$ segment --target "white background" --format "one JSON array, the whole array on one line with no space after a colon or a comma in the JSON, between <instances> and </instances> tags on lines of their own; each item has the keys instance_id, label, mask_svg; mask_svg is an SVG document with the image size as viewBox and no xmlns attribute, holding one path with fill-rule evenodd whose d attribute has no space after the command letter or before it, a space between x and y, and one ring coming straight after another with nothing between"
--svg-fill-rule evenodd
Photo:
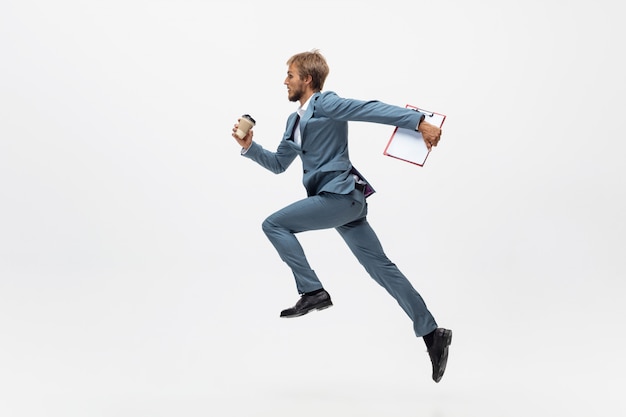
<instances>
[{"instance_id":1,"label":"white background","mask_svg":"<svg viewBox=\"0 0 626 417\"><path fill-rule=\"evenodd\" d=\"M624 357L626 221L623 115L625 111L624 16L619 1L314 1L56 1L2 0L0 14L0 415L9 417L192 416L579 416L624 414ZM290 55L319 47L332 68L325 88L347 97L421 106L447 114L442 141L422 168L381 155L392 127L351 123L351 158L379 192L369 199L371 221L390 257L419 289L440 324L455 331L447 373L439 385L430 380L430 364L422 341L414 337L410 321L390 297L368 277L333 229L300 235L310 261L334 299L334 308L292 320L280 320L277 314L298 299L291 275L259 227L266 215L303 196L299 161L279 177L242 158L230 131L240 113L251 113L258 121L254 138L266 148L275 149L294 104L289 102L283 82Z\"/></svg>"}]
</instances>

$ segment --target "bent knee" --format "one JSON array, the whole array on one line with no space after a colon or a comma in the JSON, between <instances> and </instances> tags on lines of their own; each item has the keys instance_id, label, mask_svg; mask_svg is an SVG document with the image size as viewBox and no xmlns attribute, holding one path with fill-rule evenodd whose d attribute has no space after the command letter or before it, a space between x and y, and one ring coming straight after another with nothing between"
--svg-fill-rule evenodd
<instances>
[{"instance_id":1,"label":"bent knee","mask_svg":"<svg viewBox=\"0 0 626 417\"><path fill-rule=\"evenodd\" d=\"M276 225L272 220L270 216L263 221L261 226L264 233L266 234L271 233L271 231L276 229Z\"/></svg>"}]
</instances>

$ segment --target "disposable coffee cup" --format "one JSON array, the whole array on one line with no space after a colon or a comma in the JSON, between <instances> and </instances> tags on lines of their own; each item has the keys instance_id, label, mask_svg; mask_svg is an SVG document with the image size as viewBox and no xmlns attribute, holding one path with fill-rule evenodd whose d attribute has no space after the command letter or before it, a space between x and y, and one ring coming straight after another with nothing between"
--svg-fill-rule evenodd
<instances>
[{"instance_id":1,"label":"disposable coffee cup","mask_svg":"<svg viewBox=\"0 0 626 417\"><path fill-rule=\"evenodd\" d=\"M255 121L250 115L246 114L245 114L243 115L242 115L239 121L238 128L236 132L236 135L241 139L242 139L247 135L251 128L255 126L256 122Z\"/></svg>"}]
</instances>

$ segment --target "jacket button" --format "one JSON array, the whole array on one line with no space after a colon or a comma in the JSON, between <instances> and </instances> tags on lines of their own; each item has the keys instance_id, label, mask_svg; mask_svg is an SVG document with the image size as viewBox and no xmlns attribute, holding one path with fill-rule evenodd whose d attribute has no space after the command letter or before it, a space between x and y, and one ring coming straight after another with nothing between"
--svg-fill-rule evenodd
<instances>
[{"instance_id":1,"label":"jacket button","mask_svg":"<svg viewBox=\"0 0 626 417\"><path fill-rule=\"evenodd\" d=\"M305 169L304 172L305 174L309 172L309 171Z\"/></svg>"},{"instance_id":2,"label":"jacket button","mask_svg":"<svg viewBox=\"0 0 626 417\"><path fill-rule=\"evenodd\" d=\"M302 150L302 153L305 154L308 152L306 150Z\"/></svg>"}]
</instances>

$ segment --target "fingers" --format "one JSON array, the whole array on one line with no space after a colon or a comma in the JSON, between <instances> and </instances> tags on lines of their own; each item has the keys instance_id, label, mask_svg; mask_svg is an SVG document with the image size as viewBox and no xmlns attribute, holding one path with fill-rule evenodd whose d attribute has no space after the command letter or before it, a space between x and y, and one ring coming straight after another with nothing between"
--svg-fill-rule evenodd
<instances>
[{"instance_id":1,"label":"fingers","mask_svg":"<svg viewBox=\"0 0 626 417\"><path fill-rule=\"evenodd\" d=\"M429 150L434 146L438 146L437 145L441 137L441 129L438 127L427 122L421 122L417 130L421 132L425 143Z\"/></svg>"},{"instance_id":2,"label":"fingers","mask_svg":"<svg viewBox=\"0 0 626 417\"><path fill-rule=\"evenodd\" d=\"M427 141L429 148L434 146L435 147L437 146L441 138L442 131L441 129L437 129L431 136Z\"/></svg>"},{"instance_id":3,"label":"fingers","mask_svg":"<svg viewBox=\"0 0 626 417\"><path fill-rule=\"evenodd\" d=\"M436 136L438 137L430 137L428 138L424 137L424 141L428 149L431 150L432 147L436 147L440 139L440 136Z\"/></svg>"},{"instance_id":4,"label":"fingers","mask_svg":"<svg viewBox=\"0 0 626 417\"><path fill-rule=\"evenodd\" d=\"M440 140L441 136L441 134L438 135L431 141L431 145L436 147Z\"/></svg>"},{"instance_id":5,"label":"fingers","mask_svg":"<svg viewBox=\"0 0 626 417\"><path fill-rule=\"evenodd\" d=\"M245 146L252 142L254 133L252 129L242 138L240 138L237 134L237 130L238 128L236 124L232 131L231 135L240 145Z\"/></svg>"}]
</instances>

